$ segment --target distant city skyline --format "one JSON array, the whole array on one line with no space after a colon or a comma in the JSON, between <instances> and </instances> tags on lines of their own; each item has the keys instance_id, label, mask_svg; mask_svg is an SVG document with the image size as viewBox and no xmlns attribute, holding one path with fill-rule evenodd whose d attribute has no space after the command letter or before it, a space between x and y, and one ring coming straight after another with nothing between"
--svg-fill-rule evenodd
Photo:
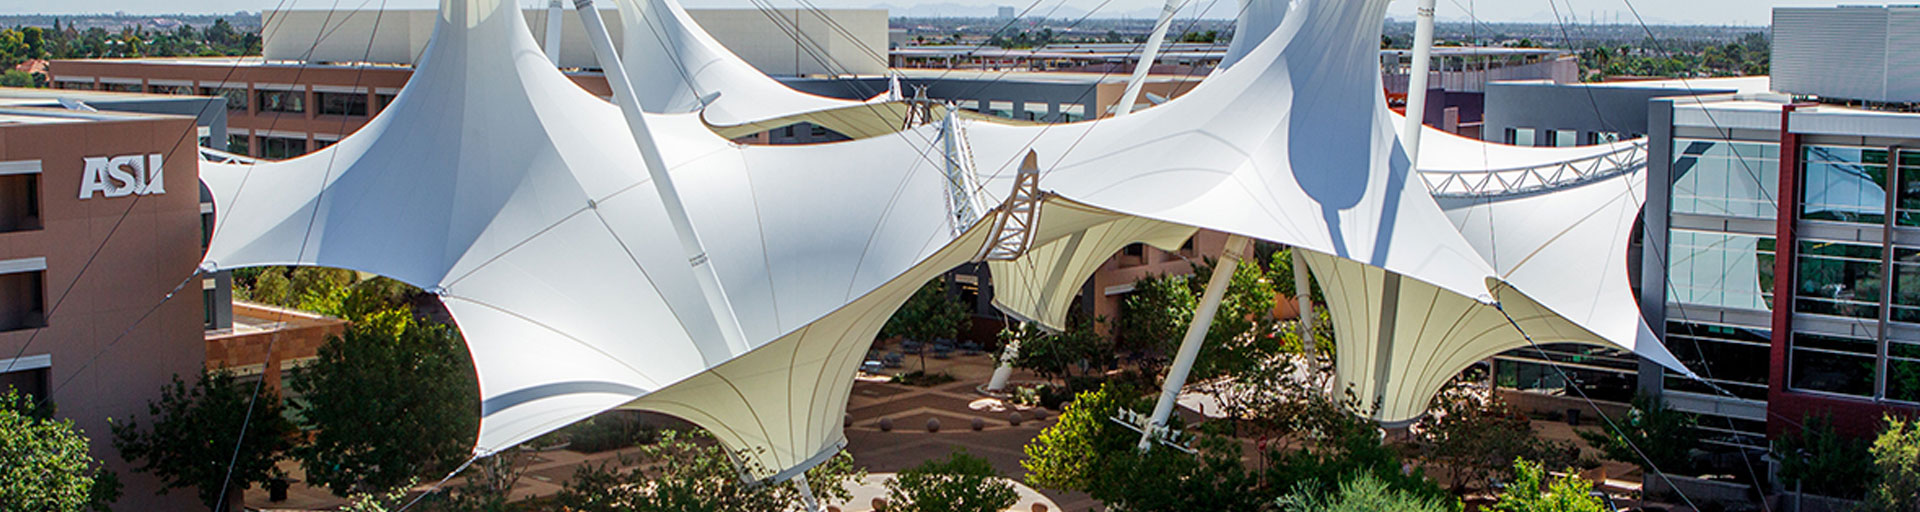
<instances>
[{"instance_id":1,"label":"distant city skyline","mask_svg":"<svg viewBox=\"0 0 1920 512\"><path fill-rule=\"evenodd\" d=\"M433 0L172 0L164 2L145 0L0 0L0 14L96 14L123 11L129 14L211 13L252 12L282 8L306 9L401 8L431 8L438 4ZM1583 23L1591 21L1630 23L1634 20L1625 0L1439 0L1439 17L1445 21L1466 21L1469 7L1485 22L1552 22L1556 17L1549 1L1558 1L1562 18ZM1831 6L1843 3L1837 0L1821 1L1795 0L1639 0L1633 4L1650 24L1767 25L1770 21L1770 9L1775 6ZM811 4L821 7L889 8L897 16L992 16L999 5L1023 9L1034 3L1018 0L989 2L944 0L813 0ZM1160 2L1153 0L1111 0L1095 17L1145 17L1158 13ZM1040 0L1029 14L1038 15L1051 12L1075 17L1101 4L1099 0ZM1182 11L1183 18L1205 10L1208 18L1229 18L1238 0L1189 0L1193 3ZM686 6L697 8L753 8L749 0L682 0ZM1388 14L1397 19L1412 18L1414 0L1395 0ZM799 7L798 0L768 0L777 7ZM545 0L517 0L525 6L545 5Z\"/></svg>"}]
</instances>

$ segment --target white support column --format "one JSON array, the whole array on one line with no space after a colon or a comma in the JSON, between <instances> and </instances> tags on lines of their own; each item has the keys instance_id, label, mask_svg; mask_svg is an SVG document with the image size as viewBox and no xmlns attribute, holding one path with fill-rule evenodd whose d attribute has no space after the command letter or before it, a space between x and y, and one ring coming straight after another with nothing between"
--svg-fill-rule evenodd
<instances>
[{"instance_id":1,"label":"white support column","mask_svg":"<svg viewBox=\"0 0 1920 512\"><path fill-rule=\"evenodd\" d=\"M1435 0L1418 0L1415 35L1407 95L1405 122L1402 137L1411 162L1417 168L1428 89L1435 18Z\"/></svg>"},{"instance_id":2,"label":"white support column","mask_svg":"<svg viewBox=\"0 0 1920 512\"><path fill-rule=\"evenodd\" d=\"M804 472L803 472L792 479L801 495L803 503L804 510L811 512L823 510L818 500L810 487Z\"/></svg>"},{"instance_id":3,"label":"white support column","mask_svg":"<svg viewBox=\"0 0 1920 512\"><path fill-rule=\"evenodd\" d=\"M1016 338L1008 341L998 360L998 364L992 374L986 389L990 391L1000 391L1005 389L1013 371L1013 361L1018 358L1020 340ZM1022 332L1026 332L1023 327Z\"/></svg>"},{"instance_id":4,"label":"white support column","mask_svg":"<svg viewBox=\"0 0 1920 512\"><path fill-rule=\"evenodd\" d=\"M642 160L671 223L725 342L734 355L748 352L748 345L719 279L687 214L676 187L650 132L639 102L603 22L592 0L575 0L575 9L585 25L586 34L642 156Z\"/></svg>"},{"instance_id":5,"label":"white support column","mask_svg":"<svg viewBox=\"0 0 1920 512\"><path fill-rule=\"evenodd\" d=\"M546 31L544 35L545 44L544 49L553 64L559 68L561 58L563 15L564 4L562 0L550 0L548 7L546 23Z\"/></svg>"},{"instance_id":6,"label":"white support column","mask_svg":"<svg viewBox=\"0 0 1920 512\"><path fill-rule=\"evenodd\" d=\"M1311 299L1311 274L1301 248L1295 247L1290 250L1291 262L1296 293L1296 299L1301 340L1310 362L1317 355L1317 339L1313 336L1314 324L1317 318Z\"/></svg>"},{"instance_id":7,"label":"white support column","mask_svg":"<svg viewBox=\"0 0 1920 512\"><path fill-rule=\"evenodd\" d=\"M1214 268L1203 295L1163 385L1162 391L1137 447L1141 451L1148 450L1153 440L1153 434L1165 427L1195 361L1219 306L1240 260L1249 246L1249 239L1239 235L1230 235L1220 258Z\"/></svg>"},{"instance_id":8,"label":"white support column","mask_svg":"<svg viewBox=\"0 0 1920 512\"><path fill-rule=\"evenodd\" d=\"M1167 0L1163 6L1163 11L1160 17L1143 48L1143 52L1130 78L1114 114L1116 117L1130 114L1138 100L1150 69L1155 61L1172 22L1173 17L1180 5L1180 0Z\"/></svg>"}]
</instances>

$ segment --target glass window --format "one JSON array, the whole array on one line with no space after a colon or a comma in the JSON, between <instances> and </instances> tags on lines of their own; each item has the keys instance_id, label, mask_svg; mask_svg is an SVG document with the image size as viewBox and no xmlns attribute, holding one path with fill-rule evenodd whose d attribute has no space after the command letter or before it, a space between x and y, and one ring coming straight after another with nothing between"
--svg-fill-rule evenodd
<instances>
[{"instance_id":1,"label":"glass window","mask_svg":"<svg viewBox=\"0 0 1920 512\"><path fill-rule=\"evenodd\" d=\"M1920 403L1920 345L1897 342L1891 342L1888 347L1889 351L1886 397L1895 400Z\"/></svg>"},{"instance_id":2,"label":"glass window","mask_svg":"<svg viewBox=\"0 0 1920 512\"><path fill-rule=\"evenodd\" d=\"M0 233L42 229L39 207L39 174L18 174L16 175L0 175Z\"/></svg>"},{"instance_id":3,"label":"glass window","mask_svg":"<svg viewBox=\"0 0 1920 512\"><path fill-rule=\"evenodd\" d=\"M229 134L226 149L227 152L240 155L250 155L251 153L249 136L241 134Z\"/></svg>"},{"instance_id":4,"label":"glass window","mask_svg":"<svg viewBox=\"0 0 1920 512\"><path fill-rule=\"evenodd\" d=\"M286 159L306 154L306 140L298 138L277 137L259 136L261 147L260 157L268 159Z\"/></svg>"},{"instance_id":5,"label":"glass window","mask_svg":"<svg viewBox=\"0 0 1920 512\"><path fill-rule=\"evenodd\" d=\"M0 332L45 327L44 290L44 271L29 271L0 274Z\"/></svg>"},{"instance_id":6,"label":"glass window","mask_svg":"<svg viewBox=\"0 0 1920 512\"><path fill-rule=\"evenodd\" d=\"M1764 311L1771 310L1775 255L1773 238L1725 233L1682 230L1677 229L1670 232L1669 272L1671 300L1681 303Z\"/></svg>"},{"instance_id":7,"label":"glass window","mask_svg":"<svg viewBox=\"0 0 1920 512\"><path fill-rule=\"evenodd\" d=\"M203 331L211 331L216 329L217 319L217 290L213 289L202 289L203 309Z\"/></svg>"},{"instance_id":8,"label":"glass window","mask_svg":"<svg viewBox=\"0 0 1920 512\"><path fill-rule=\"evenodd\" d=\"M988 101L988 113L995 116L1010 119L1014 117L1014 104L1010 101Z\"/></svg>"},{"instance_id":9,"label":"glass window","mask_svg":"<svg viewBox=\"0 0 1920 512\"><path fill-rule=\"evenodd\" d=\"M1516 146L1525 146L1530 147L1536 145L1535 129L1529 128L1515 128L1509 130L1509 143Z\"/></svg>"},{"instance_id":10,"label":"glass window","mask_svg":"<svg viewBox=\"0 0 1920 512\"><path fill-rule=\"evenodd\" d=\"M1558 130L1553 133L1554 138L1553 145L1557 147L1573 147L1578 145L1578 130Z\"/></svg>"},{"instance_id":11,"label":"glass window","mask_svg":"<svg viewBox=\"0 0 1920 512\"><path fill-rule=\"evenodd\" d=\"M368 115L367 95L358 93L315 92L315 98L318 108L317 114L343 116L362 117Z\"/></svg>"},{"instance_id":12,"label":"glass window","mask_svg":"<svg viewBox=\"0 0 1920 512\"><path fill-rule=\"evenodd\" d=\"M1800 243L1797 275L1799 282L1795 299L1795 311L1800 312L1860 318L1879 319L1882 248L1873 246L1811 241L1804 241Z\"/></svg>"},{"instance_id":13,"label":"glass window","mask_svg":"<svg viewBox=\"0 0 1920 512\"><path fill-rule=\"evenodd\" d=\"M1808 219L1879 224L1885 222L1887 174L1885 150L1825 146L1809 146L1802 151L1803 169L1801 206L1802 217Z\"/></svg>"},{"instance_id":14,"label":"glass window","mask_svg":"<svg viewBox=\"0 0 1920 512\"><path fill-rule=\"evenodd\" d=\"M1553 394L1576 395L1571 386L1579 386L1579 391L1594 399L1621 402L1629 402L1635 391L1637 380L1637 359L1628 353L1594 345L1562 343L1552 343L1505 352L1496 358L1496 383L1501 387Z\"/></svg>"},{"instance_id":15,"label":"glass window","mask_svg":"<svg viewBox=\"0 0 1920 512\"><path fill-rule=\"evenodd\" d=\"M1738 394L1747 395L1741 391L1755 392L1748 398L1764 399L1769 381L1769 367L1755 362L1770 360L1771 341L1770 332L1765 329L1712 324L1668 322L1667 346L1681 361L1698 374Z\"/></svg>"},{"instance_id":16,"label":"glass window","mask_svg":"<svg viewBox=\"0 0 1920 512\"><path fill-rule=\"evenodd\" d=\"M57 80L53 82L55 89L74 90L95 90L94 84L90 81L75 81Z\"/></svg>"},{"instance_id":17,"label":"glass window","mask_svg":"<svg viewBox=\"0 0 1920 512\"><path fill-rule=\"evenodd\" d=\"M397 96L393 94L375 93L375 112L383 111L387 107L392 104L396 97Z\"/></svg>"},{"instance_id":18,"label":"glass window","mask_svg":"<svg viewBox=\"0 0 1920 512\"><path fill-rule=\"evenodd\" d=\"M150 92L158 94L177 95L191 95L195 94L195 88L190 85L153 85Z\"/></svg>"},{"instance_id":19,"label":"glass window","mask_svg":"<svg viewBox=\"0 0 1920 512\"><path fill-rule=\"evenodd\" d=\"M1777 144L1676 138L1674 144L1672 211L1677 214L1710 215L1770 219L1777 217L1776 201L1779 178L1779 157Z\"/></svg>"},{"instance_id":20,"label":"glass window","mask_svg":"<svg viewBox=\"0 0 1920 512\"><path fill-rule=\"evenodd\" d=\"M1920 250L1908 249L1896 249L1894 256L1893 290L1890 316L1890 320L1907 323L1920 323Z\"/></svg>"},{"instance_id":21,"label":"glass window","mask_svg":"<svg viewBox=\"0 0 1920 512\"><path fill-rule=\"evenodd\" d=\"M1899 166L1899 186L1897 191L1896 214L1896 223L1901 226L1920 227L1920 152L1912 151L1901 151Z\"/></svg>"},{"instance_id":22,"label":"glass window","mask_svg":"<svg viewBox=\"0 0 1920 512\"><path fill-rule=\"evenodd\" d=\"M1792 354L1789 364L1790 384L1795 389L1819 391L1862 396L1872 396L1875 378L1876 344L1872 340L1858 339L1800 333L1795 333Z\"/></svg>"},{"instance_id":23,"label":"glass window","mask_svg":"<svg viewBox=\"0 0 1920 512\"><path fill-rule=\"evenodd\" d=\"M227 102L228 111L244 111L248 109L248 96L245 89L233 88L222 88L204 87L200 89L200 94L204 96L211 96L224 97Z\"/></svg>"},{"instance_id":24,"label":"glass window","mask_svg":"<svg viewBox=\"0 0 1920 512\"><path fill-rule=\"evenodd\" d=\"M144 88L142 84L138 83L108 83L102 83L101 90L117 92L126 92L137 93L144 92Z\"/></svg>"},{"instance_id":25,"label":"glass window","mask_svg":"<svg viewBox=\"0 0 1920 512\"><path fill-rule=\"evenodd\" d=\"M36 368L34 369L18 370L4 373L0 373L0 394L4 394L9 388L37 400L44 400L50 390L50 373L49 368Z\"/></svg>"},{"instance_id":26,"label":"glass window","mask_svg":"<svg viewBox=\"0 0 1920 512\"><path fill-rule=\"evenodd\" d=\"M259 90L257 94L259 111L264 112L293 113L301 113L305 112L304 93L300 91Z\"/></svg>"},{"instance_id":27,"label":"glass window","mask_svg":"<svg viewBox=\"0 0 1920 512\"><path fill-rule=\"evenodd\" d=\"M1085 105L1080 104L1063 104L1060 109L1060 117L1057 121L1068 123L1081 121L1087 118Z\"/></svg>"},{"instance_id":28,"label":"glass window","mask_svg":"<svg viewBox=\"0 0 1920 512\"><path fill-rule=\"evenodd\" d=\"M1598 131L1590 134L1589 139L1590 144L1596 145L1601 144L1605 144L1619 142L1622 138L1621 134L1617 132L1603 131Z\"/></svg>"}]
</instances>

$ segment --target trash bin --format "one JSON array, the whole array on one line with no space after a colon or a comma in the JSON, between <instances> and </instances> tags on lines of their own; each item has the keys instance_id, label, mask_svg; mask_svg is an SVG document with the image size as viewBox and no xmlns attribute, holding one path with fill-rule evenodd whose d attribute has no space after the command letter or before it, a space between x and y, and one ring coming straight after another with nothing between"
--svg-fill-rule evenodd
<instances>
[{"instance_id":1,"label":"trash bin","mask_svg":"<svg viewBox=\"0 0 1920 512\"><path fill-rule=\"evenodd\" d=\"M1568 409L1566 415L1566 423L1570 426L1580 426L1581 422L1582 410L1578 409Z\"/></svg>"}]
</instances>

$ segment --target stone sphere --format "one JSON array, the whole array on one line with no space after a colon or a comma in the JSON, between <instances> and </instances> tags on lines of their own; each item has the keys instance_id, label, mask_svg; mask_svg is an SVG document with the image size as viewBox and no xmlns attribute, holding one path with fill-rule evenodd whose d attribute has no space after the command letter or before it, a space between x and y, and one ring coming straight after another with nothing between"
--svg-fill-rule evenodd
<instances>
[{"instance_id":1,"label":"stone sphere","mask_svg":"<svg viewBox=\"0 0 1920 512\"><path fill-rule=\"evenodd\" d=\"M982 431L985 426L985 421L980 418L976 417L971 419L971 429L975 431Z\"/></svg>"},{"instance_id":2,"label":"stone sphere","mask_svg":"<svg viewBox=\"0 0 1920 512\"><path fill-rule=\"evenodd\" d=\"M891 418L882 418L877 424L882 432L889 432L895 427Z\"/></svg>"},{"instance_id":3,"label":"stone sphere","mask_svg":"<svg viewBox=\"0 0 1920 512\"><path fill-rule=\"evenodd\" d=\"M1013 426L1019 426L1025 419L1024 415L1019 412L1015 412L1010 415L1009 419L1009 423Z\"/></svg>"},{"instance_id":4,"label":"stone sphere","mask_svg":"<svg viewBox=\"0 0 1920 512\"><path fill-rule=\"evenodd\" d=\"M940 422L938 418L929 418L926 424L926 430L929 432L938 432L941 426Z\"/></svg>"}]
</instances>

